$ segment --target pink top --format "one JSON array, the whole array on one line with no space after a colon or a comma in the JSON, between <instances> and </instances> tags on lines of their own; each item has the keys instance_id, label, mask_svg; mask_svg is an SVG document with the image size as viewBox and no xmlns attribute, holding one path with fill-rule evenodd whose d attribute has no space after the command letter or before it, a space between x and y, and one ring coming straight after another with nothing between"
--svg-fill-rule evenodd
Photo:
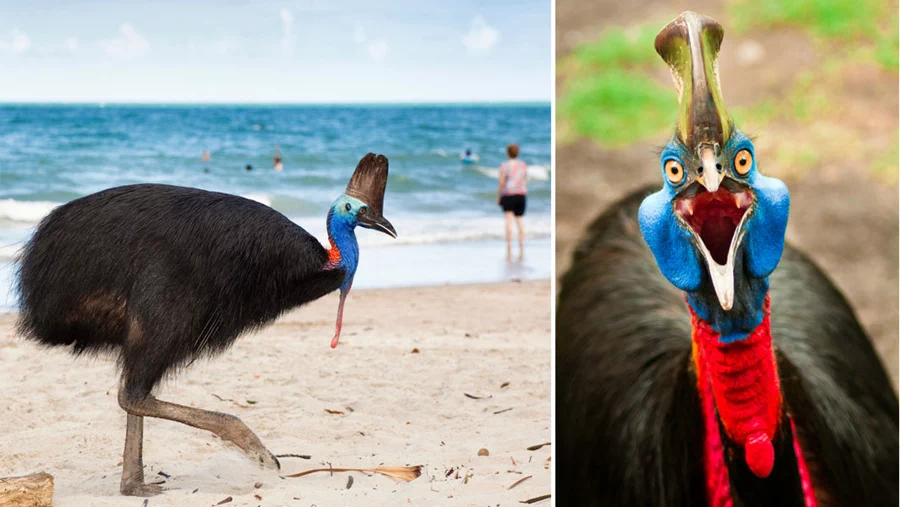
<instances>
[{"instance_id":1,"label":"pink top","mask_svg":"<svg viewBox=\"0 0 900 507\"><path fill-rule=\"evenodd\" d=\"M500 178L506 174L506 179L505 184L501 190L501 194L505 196L510 195L525 195L527 192L527 166L522 160L516 159L511 159L501 164L499 171Z\"/></svg>"}]
</instances>

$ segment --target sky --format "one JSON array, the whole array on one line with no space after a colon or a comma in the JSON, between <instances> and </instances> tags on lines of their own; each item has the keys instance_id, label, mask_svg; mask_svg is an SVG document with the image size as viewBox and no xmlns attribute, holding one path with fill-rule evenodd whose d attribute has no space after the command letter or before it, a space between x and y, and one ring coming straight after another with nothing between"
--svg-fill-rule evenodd
<instances>
[{"instance_id":1,"label":"sky","mask_svg":"<svg viewBox=\"0 0 900 507\"><path fill-rule=\"evenodd\" d=\"M341 1L269 1L195 0L140 2L32 0L28 2L0 1L0 102L116 102L359 103L382 102L494 102L551 101L551 0L493 1Z\"/></svg>"}]
</instances>

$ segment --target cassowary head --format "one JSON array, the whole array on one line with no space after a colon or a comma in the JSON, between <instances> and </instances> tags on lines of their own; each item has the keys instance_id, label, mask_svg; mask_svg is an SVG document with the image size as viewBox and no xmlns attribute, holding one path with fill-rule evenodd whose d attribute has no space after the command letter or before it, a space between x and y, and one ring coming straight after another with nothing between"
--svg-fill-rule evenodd
<instances>
[{"instance_id":1,"label":"cassowary head","mask_svg":"<svg viewBox=\"0 0 900 507\"><path fill-rule=\"evenodd\" d=\"M687 11L662 29L655 41L656 50L671 68L680 103L676 132L661 154L660 163L664 184L663 188L645 199L640 208L639 219L642 233L662 272L671 283L690 294L702 291L714 292L716 298L708 298L722 308L709 308L713 313L729 312L735 305L735 285L738 278L739 292L740 306L757 312L761 308L767 282L757 283L753 280L765 280L778 264L782 253L789 206L789 194L780 180L764 176L759 172L753 142L735 127L724 105L718 81L718 54L723 38L723 28L715 20Z\"/></svg>"},{"instance_id":2,"label":"cassowary head","mask_svg":"<svg viewBox=\"0 0 900 507\"><path fill-rule=\"evenodd\" d=\"M369 153L361 159L348 184L344 193L336 199L329 211L327 219L328 234L332 247L328 252L329 259L326 269L341 268L344 273L344 280L340 287L340 297L335 334L330 347L335 348L339 341L344 303L352 285L359 259L358 246L354 231L356 226L360 226L382 232L396 238L397 234L393 226L383 215L383 203L388 177L388 160L385 156Z\"/></svg>"},{"instance_id":3,"label":"cassowary head","mask_svg":"<svg viewBox=\"0 0 900 507\"><path fill-rule=\"evenodd\" d=\"M397 234L393 226L383 215L383 202L388 176L388 160L385 156L369 153L361 159L344 192L332 205L330 220L338 220L351 228L359 226L379 231L396 238Z\"/></svg>"}]
</instances>

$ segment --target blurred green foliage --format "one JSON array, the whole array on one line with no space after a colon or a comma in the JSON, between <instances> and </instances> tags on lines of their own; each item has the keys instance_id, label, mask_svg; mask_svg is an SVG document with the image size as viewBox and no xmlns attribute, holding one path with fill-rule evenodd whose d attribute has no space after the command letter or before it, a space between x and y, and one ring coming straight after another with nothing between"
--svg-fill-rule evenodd
<instances>
[{"instance_id":1,"label":"blurred green foliage","mask_svg":"<svg viewBox=\"0 0 900 507\"><path fill-rule=\"evenodd\" d=\"M807 32L819 50L815 69L795 75L792 89L784 95L766 98L757 103L730 111L739 125L750 130L760 131L773 121L815 122L828 117L834 92L840 87L841 75L854 63L873 62L885 69L896 71L898 66L898 36L896 4L877 0L732 0L727 6L727 27L739 33L755 28L782 25L794 26ZM667 80L660 79L666 72L655 52L653 41L658 30L666 20L657 20L626 29L615 27L605 30L598 39L580 45L557 65L561 80L558 108L563 143L579 137L587 137L607 147L618 147L670 134L677 115L677 96ZM782 154L792 162L808 166L813 158L807 151ZM896 173L896 155L892 166Z\"/></svg>"},{"instance_id":2,"label":"blurred green foliage","mask_svg":"<svg viewBox=\"0 0 900 507\"><path fill-rule=\"evenodd\" d=\"M609 69L620 67L639 65L654 63L657 57L654 48L654 41L658 28L647 24L639 27L634 32L627 32L619 27L613 27L605 30L599 39L592 43L579 46L574 53L574 57L580 65Z\"/></svg>"},{"instance_id":3,"label":"blurred green foliage","mask_svg":"<svg viewBox=\"0 0 900 507\"><path fill-rule=\"evenodd\" d=\"M862 41L872 43L875 48L875 59L883 67L894 70L898 69L898 28L897 7L893 3L880 0L738 0L731 4L729 11L737 32L744 32L754 27L786 24L805 28L818 38L845 41Z\"/></svg>"},{"instance_id":4,"label":"blurred green foliage","mask_svg":"<svg viewBox=\"0 0 900 507\"><path fill-rule=\"evenodd\" d=\"M789 24L811 29L814 34L823 37L848 39L869 37L877 27L882 16L888 13L887 3L880 0L738 0L730 5L730 12L734 28L742 32L756 26L768 26L780 24Z\"/></svg>"},{"instance_id":5,"label":"blurred green foliage","mask_svg":"<svg viewBox=\"0 0 900 507\"><path fill-rule=\"evenodd\" d=\"M567 86L558 103L560 115L568 121L568 127L574 134L591 138L610 146L619 146L652 136L672 127L677 109L677 98L670 86L664 86L647 76L646 71L653 66L658 58L653 44L658 27L658 23L646 23L629 32L617 27L606 30L597 41L581 45L561 65L568 72Z\"/></svg>"},{"instance_id":6,"label":"blurred green foliage","mask_svg":"<svg viewBox=\"0 0 900 507\"><path fill-rule=\"evenodd\" d=\"M641 76L622 71L611 71L594 74L574 81L559 104L560 113L569 119L572 128L580 134L613 146L627 144L637 139L642 139L657 133L662 129L672 129L678 103L673 91Z\"/></svg>"}]
</instances>

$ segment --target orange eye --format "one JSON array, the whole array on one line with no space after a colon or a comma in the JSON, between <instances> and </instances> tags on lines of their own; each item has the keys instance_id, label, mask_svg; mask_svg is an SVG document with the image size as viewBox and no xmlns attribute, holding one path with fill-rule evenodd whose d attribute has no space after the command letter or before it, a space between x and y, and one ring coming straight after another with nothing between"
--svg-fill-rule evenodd
<instances>
[{"instance_id":1,"label":"orange eye","mask_svg":"<svg viewBox=\"0 0 900 507\"><path fill-rule=\"evenodd\" d=\"M743 176L749 172L753 164L753 157L749 150L745 149L741 149L736 155L734 159L734 166L737 173Z\"/></svg>"},{"instance_id":2,"label":"orange eye","mask_svg":"<svg viewBox=\"0 0 900 507\"><path fill-rule=\"evenodd\" d=\"M682 165L678 161L674 160L670 160L665 163L665 173L667 178L669 182L675 185L680 184L684 179L684 171Z\"/></svg>"}]
</instances>

